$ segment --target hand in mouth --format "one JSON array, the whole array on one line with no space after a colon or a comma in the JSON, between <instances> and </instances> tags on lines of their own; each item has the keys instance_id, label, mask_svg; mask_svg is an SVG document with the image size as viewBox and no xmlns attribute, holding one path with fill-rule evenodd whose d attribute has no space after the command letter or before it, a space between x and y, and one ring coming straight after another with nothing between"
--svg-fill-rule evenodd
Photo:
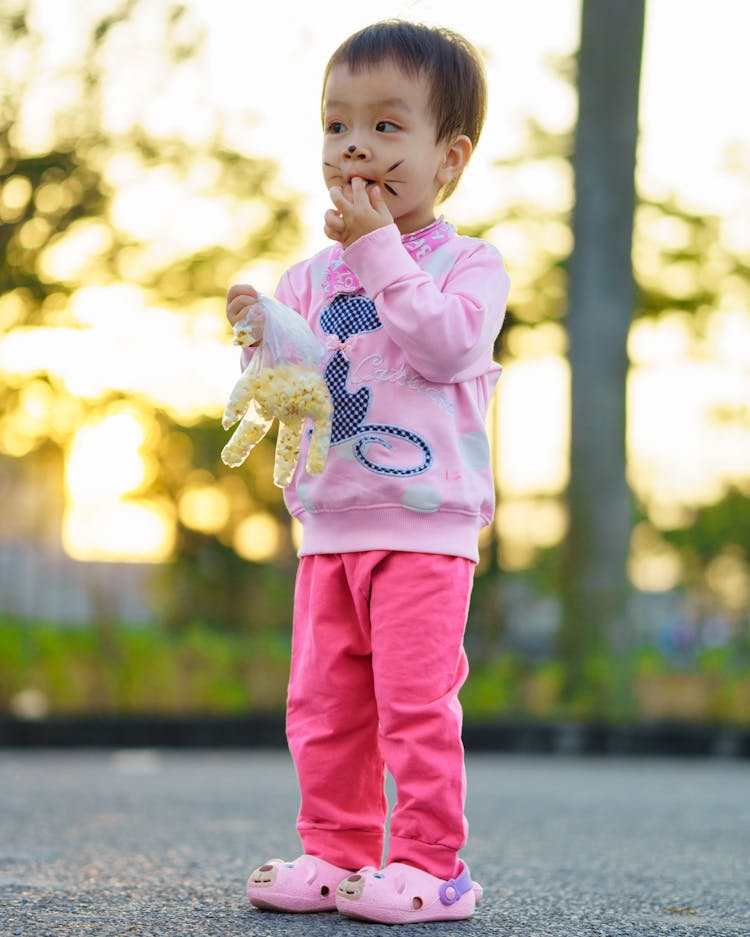
<instances>
[{"instance_id":1,"label":"hand in mouth","mask_svg":"<svg viewBox=\"0 0 750 937\"><path fill-rule=\"evenodd\" d=\"M373 185L378 184L378 180L370 178L368 178L358 174L355 174L347 179L346 184L349 189L351 189L353 178L361 178L364 182L366 188ZM384 181L381 186L391 195L395 197L398 193L388 181Z\"/></svg>"}]
</instances>

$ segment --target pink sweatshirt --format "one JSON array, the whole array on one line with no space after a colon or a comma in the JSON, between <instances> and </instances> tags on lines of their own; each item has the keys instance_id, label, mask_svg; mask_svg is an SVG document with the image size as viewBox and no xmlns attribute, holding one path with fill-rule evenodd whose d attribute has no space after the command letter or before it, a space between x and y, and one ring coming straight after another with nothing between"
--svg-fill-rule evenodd
<instances>
[{"instance_id":1,"label":"pink sweatshirt","mask_svg":"<svg viewBox=\"0 0 750 937\"><path fill-rule=\"evenodd\" d=\"M395 224L375 230L343 251L339 243L290 268L282 277L275 296L302 314L330 350L324 373L334 404L331 448L323 475L310 477L305 471L306 437L296 473L284 495L289 511L304 524L300 555L382 549L455 555L478 560L478 530L491 522L494 510L494 489L485 424L488 404L501 370L492 358L493 344L503 321L509 281L497 249L480 240L457 235L454 227L441 219L423 230L401 237Z\"/></svg>"}]
</instances>

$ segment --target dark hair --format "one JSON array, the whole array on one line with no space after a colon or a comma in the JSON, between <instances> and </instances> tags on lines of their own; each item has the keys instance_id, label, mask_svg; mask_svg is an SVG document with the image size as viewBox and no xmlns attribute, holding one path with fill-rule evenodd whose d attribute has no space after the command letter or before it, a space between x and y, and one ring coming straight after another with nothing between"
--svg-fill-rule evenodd
<instances>
[{"instance_id":1,"label":"dark hair","mask_svg":"<svg viewBox=\"0 0 750 937\"><path fill-rule=\"evenodd\" d=\"M430 86L429 106L435 119L438 142L449 141L462 134L470 138L473 148L477 144L486 114L486 81L483 63L477 50L463 36L443 27L434 27L393 19L367 26L351 36L334 52L326 66L323 83L323 93L331 70L335 66L344 64L354 73L366 70L386 60L391 60L410 76L425 75ZM455 179L445 187L442 198L447 197L459 182Z\"/></svg>"}]
</instances>

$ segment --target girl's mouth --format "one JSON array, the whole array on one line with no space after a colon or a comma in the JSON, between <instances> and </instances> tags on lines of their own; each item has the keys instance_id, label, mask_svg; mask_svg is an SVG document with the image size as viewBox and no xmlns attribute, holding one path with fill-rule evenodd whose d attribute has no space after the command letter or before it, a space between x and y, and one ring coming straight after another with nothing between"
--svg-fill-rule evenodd
<instances>
[{"instance_id":1,"label":"girl's mouth","mask_svg":"<svg viewBox=\"0 0 750 937\"><path fill-rule=\"evenodd\" d=\"M378 180L366 177L356 173L348 177L344 175L345 185L351 187L354 178L358 178L362 179L366 188L378 184ZM382 186L391 196L398 197L398 193L391 183L398 184L399 180L386 180L382 181ZM403 161L403 159L389 168L388 173L400 166ZM327 167L334 168L331 163L324 163Z\"/></svg>"},{"instance_id":2,"label":"girl's mouth","mask_svg":"<svg viewBox=\"0 0 750 937\"><path fill-rule=\"evenodd\" d=\"M351 186L352 182L354 178L361 178L365 183L366 188L377 184L377 180L367 178L360 176L353 176L347 180L347 184ZM398 192L387 182L383 182L382 185L385 190L393 196L397 198Z\"/></svg>"},{"instance_id":3,"label":"girl's mouth","mask_svg":"<svg viewBox=\"0 0 750 937\"><path fill-rule=\"evenodd\" d=\"M365 177L355 173L351 176L347 177L343 172L344 184L350 186L354 178L362 178L366 187L378 184L377 180ZM398 197L398 192L393 186L403 180L389 179L386 174L386 178L382 183L383 188L392 196ZM390 173L399 167L404 161L400 160L388 168L387 173ZM335 165L328 162L324 162L325 166L331 169L336 169Z\"/></svg>"}]
</instances>

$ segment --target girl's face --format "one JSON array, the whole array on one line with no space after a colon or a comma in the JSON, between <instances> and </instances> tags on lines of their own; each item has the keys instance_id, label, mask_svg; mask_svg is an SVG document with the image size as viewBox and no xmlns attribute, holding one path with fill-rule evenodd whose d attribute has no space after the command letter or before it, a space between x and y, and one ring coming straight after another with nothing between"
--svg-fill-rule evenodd
<instances>
[{"instance_id":1,"label":"girl's face","mask_svg":"<svg viewBox=\"0 0 750 937\"><path fill-rule=\"evenodd\" d=\"M324 127L323 170L326 187L340 186L347 197L352 198L351 179L360 175L367 183L379 185L392 216L402 234L418 230L434 221L434 208L439 189L454 177L455 153L449 143L437 143L435 122L428 105L429 86L424 76L409 77L393 62L385 60L368 70L352 74L347 65L336 65L330 71L324 91L323 114Z\"/></svg>"}]
</instances>

